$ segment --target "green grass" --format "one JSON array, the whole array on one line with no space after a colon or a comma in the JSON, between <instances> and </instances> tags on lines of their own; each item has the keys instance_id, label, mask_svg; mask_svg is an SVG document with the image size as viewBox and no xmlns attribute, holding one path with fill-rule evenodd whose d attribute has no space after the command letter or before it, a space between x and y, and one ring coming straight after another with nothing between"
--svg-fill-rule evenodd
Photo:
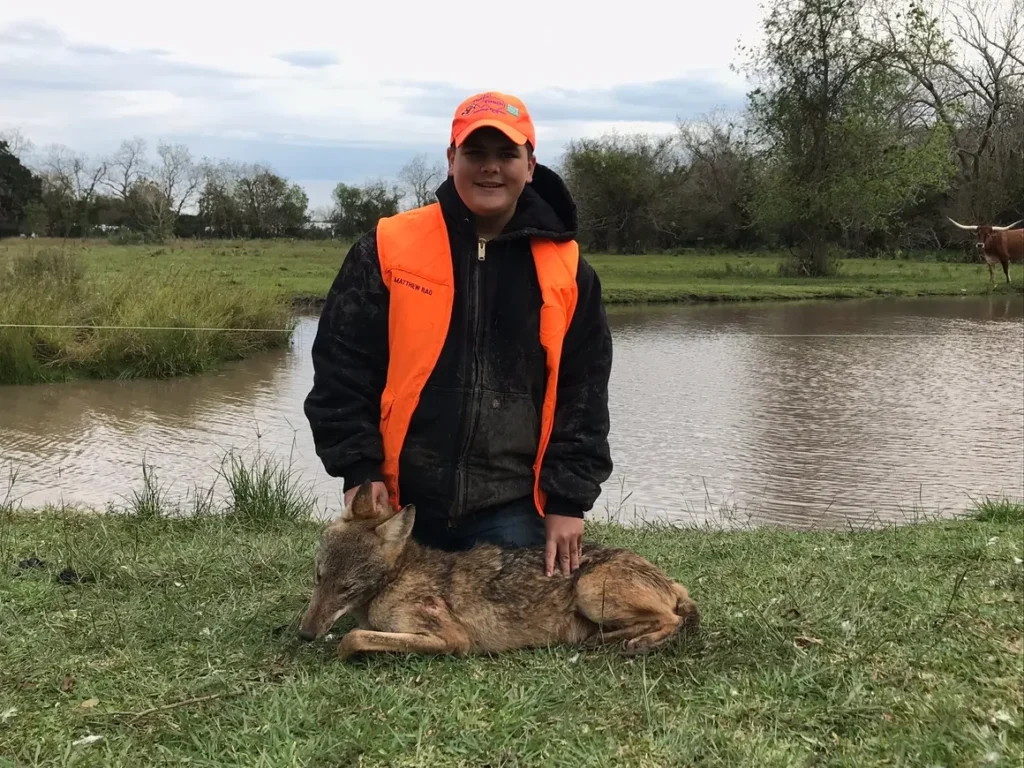
<instances>
[{"instance_id":1,"label":"green grass","mask_svg":"<svg viewBox=\"0 0 1024 768\"><path fill-rule=\"evenodd\" d=\"M785 255L716 254L695 252L682 255L629 256L600 254L585 255L600 273L607 302L748 300L869 297L883 295L950 295L1024 292L1024 279L1017 278L1008 288L1001 278L991 288L987 269L981 262L965 264L938 261L935 254L923 254L916 260L878 259L849 259L842 261L842 273L837 277L815 279L778 277L777 270ZM294 302L316 303L324 298L348 250L349 242L311 241L179 241L171 245L113 245L98 241L69 241L66 247L78 250L91 271L115 279L183 270L190 275L213 277L237 288L258 288L272 290ZM13 252L30 247L25 241L11 241L5 246Z\"/></svg>"},{"instance_id":2,"label":"green grass","mask_svg":"<svg viewBox=\"0 0 1024 768\"><path fill-rule=\"evenodd\" d=\"M976 519L930 522L871 531L834 533L590 525L589 536L638 550L689 586L704 615L702 633L645 658L626 659L615 652L555 648L468 659L387 656L342 665L334 655L337 640L307 645L297 641L297 622L305 606L318 523L294 514L279 486L263 485L272 501L260 515L169 515L167 495L144 517L132 501L104 515L53 509L30 512L0 503L0 765L198 765L527 766L715 766L1019 765L1024 757L1024 612L1024 503L1004 500L983 503ZM44 564L21 568L18 562L36 557Z\"/></svg>"},{"instance_id":3,"label":"green grass","mask_svg":"<svg viewBox=\"0 0 1024 768\"><path fill-rule=\"evenodd\" d=\"M293 320L288 303L277 292L257 284L237 285L188 264L164 264L157 268L143 264L111 272L87 250L30 244L19 248L0 248L0 323L70 327L0 328L0 385L65 380L75 378L158 378L209 371L224 360L233 360L288 343ZM271 332L256 329L285 329Z\"/></svg>"},{"instance_id":4,"label":"green grass","mask_svg":"<svg viewBox=\"0 0 1024 768\"><path fill-rule=\"evenodd\" d=\"M253 328L290 328L293 309L315 310L328 292L350 243L323 241L178 241L169 245L112 245L100 240L6 240L0 246L0 323L68 325L177 326L236 329L223 331L0 329L0 384L41 382L81 377L163 377L197 373L289 341L287 333L255 332ZM697 302L860 298L886 296L1024 294L1024 275L1008 286L1000 280L991 286L984 265L944 262L931 253L916 260L850 259L842 262L839 276L817 279L779 276L783 255L689 253L651 256L587 255L601 277L606 302L611 305L639 302Z\"/></svg>"},{"instance_id":5,"label":"green grass","mask_svg":"<svg viewBox=\"0 0 1024 768\"><path fill-rule=\"evenodd\" d=\"M839 276L823 278L782 277L777 274L784 257L734 253L711 255L694 254L675 256L622 256L596 255L587 257L599 273L607 300L610 304L631 302L744 301L866 298L886 296L904 296L979 295L1024 293L1024 276L1016 266L1014 280L1008 287L1003 281L990 285L987 270L983 265L945 262L933 260L842 259Z\"/></svg>"}]
</instances>

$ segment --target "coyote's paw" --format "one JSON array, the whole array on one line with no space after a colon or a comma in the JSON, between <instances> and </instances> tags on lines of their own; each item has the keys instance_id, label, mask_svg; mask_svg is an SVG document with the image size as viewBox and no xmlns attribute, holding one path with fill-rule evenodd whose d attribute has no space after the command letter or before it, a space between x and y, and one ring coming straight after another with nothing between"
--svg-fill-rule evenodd
<instances>
[{"instance_id":1,"label":"coyote's paw","mask_svg":"<svg viewBox=\"0 0 1024 768\"><path fill-rule=\"evenodd\" d=\"M676 635L682 623L681 619L673 623L668 623L653 631L626 640L623 645L624 652L629 655L634 655L646 653L664 645Z\"/></svg>"},{"instance_id":2,"label":"coyote's paw","mask_svg":"<svg viewBox=\"0 0 1024 768\"><path fill-rule=\"evenodd\" d=\"M345 662L352 656L358 653L360 650L352 640L352 634L347 634L338 645L337 652L337 656L340 661Z\"/></svg>"},{"instance_id":3,"label":"coyote's paw","mask_svg":"<svg viewBox=\"0 0 1024 768\"><path fill-rule=\"evenodd\" d=\"M657 643L652 642L646 635L640 637L627 640L622 643L622 650L625 655L641 655L649 652L654 648Z\"/></svg>"}]
</instances>

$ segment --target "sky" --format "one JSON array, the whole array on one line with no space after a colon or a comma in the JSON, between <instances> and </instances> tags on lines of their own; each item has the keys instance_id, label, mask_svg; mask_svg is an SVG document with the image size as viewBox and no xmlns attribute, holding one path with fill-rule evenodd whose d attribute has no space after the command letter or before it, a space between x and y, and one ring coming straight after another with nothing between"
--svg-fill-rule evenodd
<instances>
[{"instance_id":1,"label":"sky","mask_svg":"<svg viewBox=\"0 0 1024 768\"><path fill-rule=\"evenodd\" d=\"M742 109L748 84L729 67L738 61L737 44L756 40L761 10L757 0L717 0L712 4L642 0L608 5L608 14L567 0L525 1L510 7L486 2L464 11L461 6L420 2L356 3L297 0L283 4L238 4L215 0L181 0L148 12L143 4L121 0L39 0L30 4L0 3L0 131L16 128L38 148L57 142L94 158L114 152L122 140L141 135L154 155L157 141L187 144L194 156L264 163L306 188L312 208L327 204L334 184L394 178L399 168L419 152L443 161L454 106L471 93L492 89L515 93L528 104L537 126L539 161L555 162L569 139L620 131L671 132L677 120L695 119L713 110Z\"/></svg>"}]
</instances>

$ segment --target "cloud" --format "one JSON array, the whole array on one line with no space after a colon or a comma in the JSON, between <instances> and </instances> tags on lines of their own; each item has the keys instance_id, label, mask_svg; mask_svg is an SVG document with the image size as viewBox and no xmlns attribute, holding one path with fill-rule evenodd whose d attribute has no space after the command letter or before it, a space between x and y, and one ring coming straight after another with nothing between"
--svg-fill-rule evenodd
<instances>
[{"instance_id":1,"label":"cloud","mask_svg":"<svg viewBox=\"0 0 1024 768\"><path fill-rule=\"evenodd\" d=\"M13 23L0 32L0 42L12 45L37 46L51 44L58 44L63 42L63 36L57 28L47 24L27 20Z\"/></svg>"},{"instance_id":2,"label":"cloud","mask_svg":"<svg viewBox=\"0 0 1024 768\"><path fill-rule=\"evenodd\" d=\"M444 159L444 142L438 142L436 146L377 142L316 142L272 135L252 137L227 137L180 134L168 138L174 142L187 144L195 156L227 159L248 163L266 163L283 175L292 178L345 181L362 181L379 175L385 177L392 176L417 153L435 154L438 160Z\"/></svg>"},{"instance_id":3,"label":"cloud","mask_svg":"<svg viewBox=\"0 0 1024 768\"><path fill-rule=\"evenodd\" d=\"M159 90L186 91L201 82L204 89L212 90L250 79L247 74L176 60L169 52L159 49L123 50L104 45L71 42L54 26L22 20L0 30L0 94L10 94L18 90L37 93L41 90L97 92L122 91L154 91Z\"/></svg>"},{"instance_id":4,"label":"cloud","mask_svg":"<svg viewBox=\"0 0 1024 768\"><path fill-rule=\"evenodd\" d=\"M594 68L608 63L601 56L586 71L579 70L579 56L570 50L539 69L526 61L509 82L482 65L467 74L472 80L444 80L436 56L426 62L400 46L375 78L352 66L360 41L333 53L333 37L292 29L294 34L277 35L277 24L238 19L251 26L227 54L222 46L202 45L190 36L144 26L90 26L95 18L68 4L50 20L0 21L0 129L17 127L40 150L51 142L93 157L112 154L124 138L144 137L151 150L161 141L186 143L195 157L267 163L289 178L326 188L337 181L356 182L375 177L391 178L416 153L442 160L453 110L469 93L497 86L511 88L529 104L543 144L541 162L555 163L567 141L612 130L669 132L677 119L691 119L717 107L734 108L743 104L743 85L723 71L689 68L674 57L653 68L654 73L685 72L677 76L642 78L651 60L624 52L617 79L597 86ZM555 70L562 86L546 87ZM467 77L464 69L453 70L452 78Z\"/></svg>"},{"instance_id":5,"label":"cloud","mask_svg":"<svg viewBox=\"0 0 1024 768\"><path fill-rule=\"evenodd\" d=\"M516 93L527 105L536 123L559 122L585 123L632 122L672 123L679 119L693 119L716 109L738 109L744 105L745 92L738 84L727 82L711 73L655 81L615 85L608 88L551 88L541 91ZM473 92L466 89L456 89L445 83L400 81L400 85L413 90L415 94L407 99L405 106L409 112L425 116L450 117L456 105Z\"/></svg>"},{"instance_id":6,"label":"cloud","mask_svg":"<svg viewBox=\"0 0 1024 768\"><path fill-rule=\"evenodd\" d=\"M339 60L336 54L326 51L294 51L277 54L275 58L297 67L312 69L318 69L332 66L338 64Z\"/></svg>"}]
</instances>

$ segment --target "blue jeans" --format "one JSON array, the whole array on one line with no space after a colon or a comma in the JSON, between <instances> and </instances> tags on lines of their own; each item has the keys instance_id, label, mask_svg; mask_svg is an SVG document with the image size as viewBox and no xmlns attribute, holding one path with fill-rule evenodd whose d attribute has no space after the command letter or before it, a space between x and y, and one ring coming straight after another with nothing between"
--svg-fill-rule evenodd
<instances>
[{"instance_id":1,"label":"blue jeans","mask_svg":"<svg viewBox=\"0 0 1024 768\"><path fill-rule=\"evenodd\" d=\"M430 514L434 511L424 509L425 514L417 514L411 537L420 544L446 550L456 550L467 549L478 543L485 542L511 548L538 546L543 547L546 540L544 521L538 514L532 496L498 507L485 510L450 529L441 514Z\"/></svg>"}]
</instances>

